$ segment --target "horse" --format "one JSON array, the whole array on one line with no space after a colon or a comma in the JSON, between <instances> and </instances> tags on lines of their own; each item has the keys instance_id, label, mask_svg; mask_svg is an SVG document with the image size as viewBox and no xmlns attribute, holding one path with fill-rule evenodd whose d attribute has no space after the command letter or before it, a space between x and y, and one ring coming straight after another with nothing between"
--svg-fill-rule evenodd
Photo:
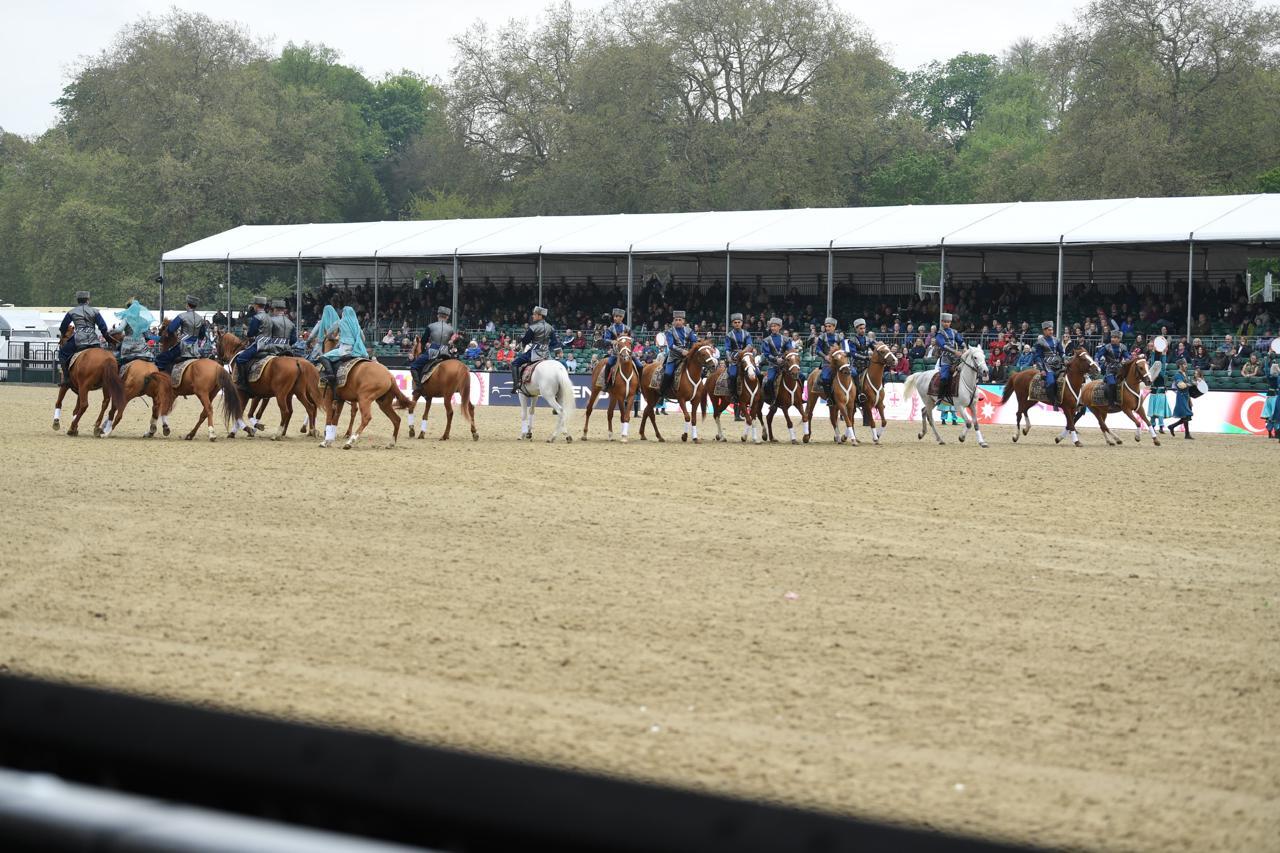
<instances>
[{"instance_id":1,"label":"horse","mask_svg":"<svg viewBox=\"0 0 1280 853\"><path fill-rule=\"evenodd\" d=\"M956 407L964 422L964 430L958 438L963 444L971 427L976 431L979 447L988 447L980 427L976 403L978 396L978 385L988 379L989 373L984 350L979 346L968 346L961 354L958 366L959 376L959 387L955 397ZM913 392L919 395L922 403L921 417L922 423L917 439L923 439L927 428L931 430L939 445L945 443L938 431L932 415L939 399L931 394L930 386L939 369L935 368L910 375L904 385L903 396L908 400Z\"/></svg>"},{"instance_id":2,"label":"horse","mask_svg":"<svg viewBox=\"0 0 1280 853\"><path fill-rule=\"evenodd\" d=\"M450 437L453 414L453 396L459 394L462 413L468 422L473 440L478 440L478 433L475 422L474 405L470 398L471 374L465 363L458 358L449 358L439 363L426 381L413 390L408 418L408 437L413 438L415 434L415 419L414 408L419 397L426 401L418 438L425 438L429 413L434 397L442 397L446 414L446 426L439 440L446 441ZM420 336L416 336L410 359L415 359L422 353L422 341Z\"/></svg>"},{"instance_id":3,"label":"horse","mask_svg":"<svg viewBox=\"0 0 1280 853\"><path fill-rule=\"evenodd\" d=\"M1098 375L1098 365L1085 349L1079 348L1069 359L1062 372L1062 376L1059 380L1059 400L1066 419L1066 427L1055 439L1056 444L1069 435L1076 447L1082 446L1075 429L1078 409L1083 405L1083 390L1086 375ZM1035 367L1012 374L1004 386L1001 401L1006 404L1016 393L1018 404L1013 442L1018 442L1020 432L1022 436L1028 435L1030 427L1029 410L1038 400L1030 400L1031 383L1039 372ZM1022 426L1024 416L1027 424Z\"/></svg>"},{"instance_id":4,"label":"horse","mask_svg":"<svg viewBox=\"0 0 1280 853\"><path fill-rule=\"evenodd\" d=\"M563 431L566 443L573 441L566 423L567 413L574 409L574 387L565 365L554 359L546 358L536 362L529 381L533 395L527 394L523 383L517 381L515 390L521 406L521 440L532 440L532 429L537 397L544 398L557 416L556 424L547 440L551 444Z\"/></svg>"},{"instance_id":5,"label":"horse","mask_svg":"<svg viewBox=\"0 0 1280 853\"><path fill-rule=\"evenodd\" d=\"M721 396L714 393L720 372L728 373L728 363L716 371L705 384L701 405L705 415L706 400L710 399L717 429L716 442L726 442L721 423L721 416L731 403L736 403L738 412L744 417L743 432L740 441L745 442L750 434L754 444L762 444L763 380L758 368L758 357L751 345L739 350L735 357L739 375L736 400L731 387L729 395Z\"/></svg>"},{"instance_id":6,"label":"horse","mask_svg":"<svg viewBox=\"0 0 1280 853\"><path fill-rule=\"evenodd\" d=\"M118 367L115 357L109 350L97 346L80 351L60 387L55 405L52 428L56 431L60 429L61 404L68 389L78 396L72 422L66 433L69 437L78 435L78 424L88 406L88 393L101 389L104 397L104 409L109 402L112 411L124 408L124 389L118 373ZM94 435L98 437L109 436L114 425L109 416L101 427L95 426ZM63 345L74 332L74 327L69 327L59 341Z\"/></svg>"},{"instance_id":7,"label":"horse","mask_svg":"<svg viewBox=\"0 0 1280 853\"><path fill-rule=\"evenodd\" d=\"M684 419L684 432L680 440L688 442L691 430L693 443L700 443L697 432L697 411L694 405L701 397L707 369L714 370L718 362L718 350L710 339L697 342L690 349L675 376L674 394ZM664 370L664 364L656 362L645 366L642 372L642 391L646 405L640 428L641 439L646 441L645 428L646 421L652 424L658 442L664 441L658 428L654 411L661 395L661 390L650 387L656 371Z\"/></svg>"},{"instance_id":8,"label":"horse","mask_svg":"<svg viewBox=\"0 0 1280 853\"><path fill-rule=\"evenodd\" d=\"M314 431L316 406L318 402L318 389L313 397L307 360L293 356L281 355L266 365L257 381L250 383L247 394L236 389L240 407L244 408L249 401L261 398L275 398L280 412L281 422L271 440L279 440L286 435L293 411L291 397L297 395L307 413L307 418ZM234 357L243 347L242 340L228 330L215 335L217 358L230 366ZM234 438L238 429L244 429L247 438L255 437L256 425L247 424L237 416L228 437ZM314 380L318 386L318 372Z\"/></svg>"},{"instance_id":9,"label":"horse","mask_svg":"<svg viewBox=\"0 0 1280 853\"><path fill-rule=\"evenodd\" d=\"M859 393L857 406L861 408L864 425L872 429L873 444L879 445L881 437L887 427L884 387L886 374L890 372L895 361L891 348L883 342L877 342L872 349L869 363L858 375L856 385ZM878 412L881 425L876 428L874 414Z\"/></svg>"},{"instance_id":10,"label":"horse","mask_svg":"<svg viewBox=\"0 0 1280 853\"><path fill-rule=\"evenodd\" d=\"M772 421L777 412L781 410L786 421L791 444L799 444L789 412L790 408L796 408L803 422L805 406L804 393L804 383L801 378L800 353L794 350L783 353L782 362L777 376L774 401L770 405L766 423L769 441L776 442L773 434Z\"/></svg>"},{"instance_id":11,"label":"horse","mask_svg":"<svg viewBox=\"0 0 1280 853\"><path fill-rule=\"evenodd\" d=\"M854 424L854 416L856 409L856 392L848 353L833 346L830 356L832 375L833 399L828 401L830 421L834 431L834 443L849 443L851 447L858 444ZM808 400L803 418L804 430L803 442L808 443L810 439L812 415L820 395L819 384L821 368L814 368L808 378ZM842 417L846 425L844 432L839 428L839 421Z\"/></svg>"},{"instance_id":12,"label":"horse","mask_svg":"<svg viewBox=\"0 0 1280 853\"><path fill-rule=\"evenodd\" d=\"M174 395L169 375L160 370L152 361L143 358L133 360L126 365L122 381L124 389L124 405L118 410L113 410L110 415L111 421L117 428L122 420L124 408L132 399L145 395L151 397L151 416L149 429L142 435L143 439L153 437L156 433L158 424L162 427L164 436L170 435L170 427L168 421L168 413L173 407ZM103 417L100 411L99 418Z\"/></svg>"},{"instance_id":13,"label":"horse","mask_svg":"<svg viewBox=\"0 0 1280 853\"><path fill-rule=\"evenodd\" d=\"M325 437L319 446L323 448L331 447L336 435L340 407L343 402L349 402L359 409L361 420L360 428L346 439L342 449L352 449L372 420L371 405L375 401L392 423L393 433L388 449L396 447L401 420L394 408L412 411L415 403L400 391L395 379L385 366L375 361L361 361L350 368L345 382L340 389L328 383L323 393L327 408ZM323 345L326 352L338 346L337 339L326 338Z\"/></svg>"},{"instance_id":14,"label":"horse","mask_svg":"<svg viewBox=\"0 0 1280 853\"><path fill-rule=\"evenodd\" d=\"M1148 422L1141 403L1141 384L1151 385L1155 377L1144 355L1140 355L1124 363L1117 378L1118 392L1118 410L1128 417L1135 426L1135 442L1140 442L1144 425L1150 433L1154 445L1159 446L1160 442L1155 428ZM1115 437L1107 426L1106 419L1111 407L1105 402L1101 405L1094 405L1092 401L1103 383L1098 381L1086 384L1082 393L1086 406L1099 422L1108 446L1120 446L1123 442L1119 437Z\"/></svg>"},{"instance_id":15,"label":"horse","mask_svg":"<svg viewBox=\"0 0 1280 853\"><path fill-rule=\"evenodd\" d=\"M609 399L607 411L608 440L613 441L613 415L615 408L620 412L621 426L621 443L628 443L631 413L635 397L641 391L642 368L638 366L632 349L633 341L630 335L624 334L614 339L613 346L617 361L606 389ZM596 401L602 391L602 377L608 362L602 358L592 370L591 392L586 407L582 440L586 441L590 417Z\"/></svg>"},{"instance_id":16,"label":"horse","mask_svg":"<svg viewBox=\"0 0 1280 853\"><path fill-rule=\"evenodd\" d=\"M212 401L220 391L222 395L221 408L224 425L232 427L228 438L235 438L235 424L242 423L243 403L229 374L218 361L210 358L187 359L180 384L173 388L169 375L163 375L159 380L171 386L172 394L167 407L160 413L166 425L176 397L196 396L201 405L201 415L183 440L192 441L202 423L208 421L208 437L211 442L216 440ZM177 336L166 328L162 318L161 326L160 349L167 349L177 344Z\"/></svg>"},{"instance_id":17,"label":"horse","mask_svg":"<svg viewBox=\"0 0 1280 853\"><path fill-rule=\"evenodd\" d=\"M320 405L319 378L319 370L310 360L299 358L299 372L291 394L301 402L306 413L302 424L298 432L303 435L317 432L316 412ZM247 423L256 430L260 427L262 417L272 397L261 397L250 401L246 419Z\"/></svg>"}]
</instances>

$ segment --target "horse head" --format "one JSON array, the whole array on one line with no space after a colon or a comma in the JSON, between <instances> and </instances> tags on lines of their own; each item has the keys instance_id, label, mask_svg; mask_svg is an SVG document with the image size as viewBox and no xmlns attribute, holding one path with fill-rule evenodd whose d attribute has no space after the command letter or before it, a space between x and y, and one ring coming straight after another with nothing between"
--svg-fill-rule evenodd
<instances>
[{"instance_id":1,"label":"horse head","mask_svg":"<svg viewBox=\"0 0 1280 853\"><path fill-rule=\"evenodd\" d=\"M989 379L990 373L983 347L975 346L967 346L961 357L961 362L974 370L979 383L986 383Z\"/></svg>"},{"instance_id":2,"label":"horse head","mask_svg":"<svg viewBox=\"0 0 1280 853\"><path fill-rule=\"evenodd\" d=\"M1073 374L1079 377L1087 376L1095 379L1101 376L1101 371L1097 363L1084 347L1079 347L1069 360L1067 364L1067 371L1069 375Z\"/></svg>"},{"instance_id":3,"label":"horse head","mask_svg":"<svg viewBox=\"0 0 1280 853\"><path fill-rule=\"evenodd\" d=\"M697 342L690 350L687 359L693 368L714 370L718 363L718 350L710 339Z\"/></svg>"},{"instance_id":4,"label":"horse head","mask_svg":"<svg viewBox=\"0 0 1280 853\"><path fill-rule=\"evenodd\" d=\"M614 341L614 352L618 359L629 362L633 359L634 355L632 347L633 343L631 336L626 334L617 336Z\"/></svg>"},{"instance_id":5,"label":"horse head","mask_svg":"<svg viewBox=\"0 0 1280 853\"><path fill-rule=\"evenodd\" d=\"M801 363L800 354L794 350L789 350L783 354L782 361L781 372L788 377L794 380L799 380L801 372Z\"/></svg>"},{"instance_id":6,"label":"horse head","mask_svg":"<svg viewBox=\"0 0 1280 853\"><path fill-rule=\"evenodd\" d=\"M848 354L842 350L834 348L830 355L830 363L834 374L843 374L848 375L851 371Z\"/></svg>"},{"instance_id":7,"label":"horse head","mask_svg":"<svg viewBox=\"0 0 1280 853\"><path fill-rule=\"evenodd\" d=\"M1127 378L1131 375L1135 377L1139 383L1145 384L1149 386L1153 384L1154 376L1144 355L1139 355L1128 363L1122 377Z\"/></svg>"},{"instance_id":8,"label":"horse head","mask_svg":"<svg viewBox=\"0 0 1280 853\"><path fill-rule=\"evenodd\" d=\"M757 356L753 346L748 346L740 349L736 356L737 365L740 371L749 378L754 381L757 377L758 365Z\"/></svg>"}]
</instances>

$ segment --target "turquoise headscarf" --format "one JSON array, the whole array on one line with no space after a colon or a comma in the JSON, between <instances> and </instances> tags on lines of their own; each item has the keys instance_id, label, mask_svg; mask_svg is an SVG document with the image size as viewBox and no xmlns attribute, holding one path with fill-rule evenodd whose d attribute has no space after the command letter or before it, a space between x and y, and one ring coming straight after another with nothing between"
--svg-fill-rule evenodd
<instances>
[{"instance_id":1,"label":"turquoise headscarf","mask_svg":"<svg viewBox=\"0 0 1280 853\"><path fill-rule=\"evenodd\" d=\"M133 338L143 338L151 325L155 320L154 316L135 298L130 304L126 310L116 312L117 318L127 326L126 337Z\"/></svg>"},{"instance_id":2,"label":"turquoise headscarf","mask_svg":"<svg viewBox=\"0 0 1280 853\"><path fill-rule=\"evenodd\" d=\"M311 336L313 340L321 340L332 329L339 324L339 317L335 308L331 305L325 305L321 317L313 329Z\"/></svg>"},{"instance_id":3,"label":"turquoise headscarf","mask_svg":"<svg viewBox=\"0 0 1280 853\"><path fill-rule=\"evenodd\" d=\"M350 346L350 353L353 357L368 358L369 354L354 309L350 306L346 306L343 310L339 325L339 346Z\"/></svg>"}]
</instances>

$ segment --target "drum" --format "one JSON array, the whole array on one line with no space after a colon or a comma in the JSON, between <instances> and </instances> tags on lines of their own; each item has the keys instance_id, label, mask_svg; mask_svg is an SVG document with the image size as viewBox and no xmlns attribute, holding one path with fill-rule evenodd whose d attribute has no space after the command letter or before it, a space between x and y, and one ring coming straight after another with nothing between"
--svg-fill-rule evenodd
<instances>
[{"instance_id":1,"label":"drum","mask_svg":"<svg viewBox=\"0 0 1280 853\"><path fill-rule=\"evenodd\" d=\"M1159 335L1152 340L1154 350L1162 354L1166 352L1168 349L1169 344L1167 339L1163 335Z\"/></svg>"},{"instance_id":2,"label":"drum","mask_svg":"<svg viewBox=\"0 0 1280 853\"><path fill-rule=\"evenodd\" d=\"M667 347L667 339L665 333L659 330L655 337L655 342L656 346L661 347Z\"/></svg>"},{"instance_id":3,"label":"drum","mask_svg":"<svg viewBox=\"0 0 1280 853\"><path fill-rule=\"evenodd\" d=\"M1197 398L1208 392L1209 388L1207 383L1203 378L1188 387L1188 393L1190 397Z\"/></svg>"},{"instance_id":4,"label":"drum","mask_svg":"<svg viewBox=\"0 0 1280 853\"><path fill-rule=\"evenodd\" d=\"M1272 339L1270 346L1270 350L1273 354L1280 355L1280 337Z\"/></svg>"}]
</instances>

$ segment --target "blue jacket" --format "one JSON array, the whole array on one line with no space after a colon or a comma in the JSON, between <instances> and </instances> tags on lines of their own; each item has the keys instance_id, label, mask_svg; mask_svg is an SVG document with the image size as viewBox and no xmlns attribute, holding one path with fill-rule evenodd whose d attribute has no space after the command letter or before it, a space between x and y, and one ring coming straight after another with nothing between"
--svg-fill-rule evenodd
<instances>
[{"instance_id":1,"label":"blue jacket","mask_svg":"<svg viewBox=\"0 0 1280 853\"><path fill-rule=\"evenodd\" d=\"M1046 367L1046 360L1052 355L1056 354L1060 359L1065 360L1065 351L1061 343L1055 338L1051 336L1047 337L1042 335L1037 340L1033 348L1034 362L1037 366Z\"/></svg>"},{"instance_id":2,"label":"blue jacket","mask_svg":"<svg viewBox=\"0 0 1280 853\"><path fill-rule=\"evenodd\" d=\"M780 365L783 354L794 349L795 343L793 339L780 333L766 335L762 341L761 349L764 356L775 366Z\"/></svg>"},{"instance_id":3,"label":"blue jacket","mask_svg":"<svg viewBox=\"0 0 1280 853\"><path fill-rule=\"evenodd\" d=\"M624 323L615 323L606 327L602 337L605 342L614 341L618 337L629 333L629 327Z\"/></svg>"},{"instance_id":4,"label":"blue jacket","mask_svg":"<svg viewBox=\"0 0 1280 853\"><path fill-rule=\"evenodd\" d=\"M731 329L727 332L725 340L726 351L730 357L742 349L753 344L753 339L749 331L745 329Z\"/></svg>"},{"instance_id":5,"label":"blue jacket","mask_svg":"<svg viewBox=\"0 0 1280 853\"><path fill-rule=\"evenodd\" d=\"M687 326L679 328L672 326L667 329L667 338L668 348L675 351L677 356L682 358L687 354L687 350L699 340L695 331Z\"/></svg>"},{"instance_id":6,"label":"blue jacket","mask_svg":"<svg viewBox=\"0 0 1280 853\"><path fill-rule=\"evenodd\" d=\"M839 332L826 333L821 331L816 338L815 347L816 353L826 361L828 357L828 353L831 347L841 344L843 337Z\"/></svg>"},{"instance_id":7,"label":"blue jacket","mask_svg":"<svg viewBox=\"0 0 1280 853\"><path fill-rule=\"evenodd\" d=\"M963 335L953 328L948 328L944 329L939 329L935 335L934 343L941 349L949 347L955 349L963 348L966 344Z\"/></svg>"}]
</instances>

